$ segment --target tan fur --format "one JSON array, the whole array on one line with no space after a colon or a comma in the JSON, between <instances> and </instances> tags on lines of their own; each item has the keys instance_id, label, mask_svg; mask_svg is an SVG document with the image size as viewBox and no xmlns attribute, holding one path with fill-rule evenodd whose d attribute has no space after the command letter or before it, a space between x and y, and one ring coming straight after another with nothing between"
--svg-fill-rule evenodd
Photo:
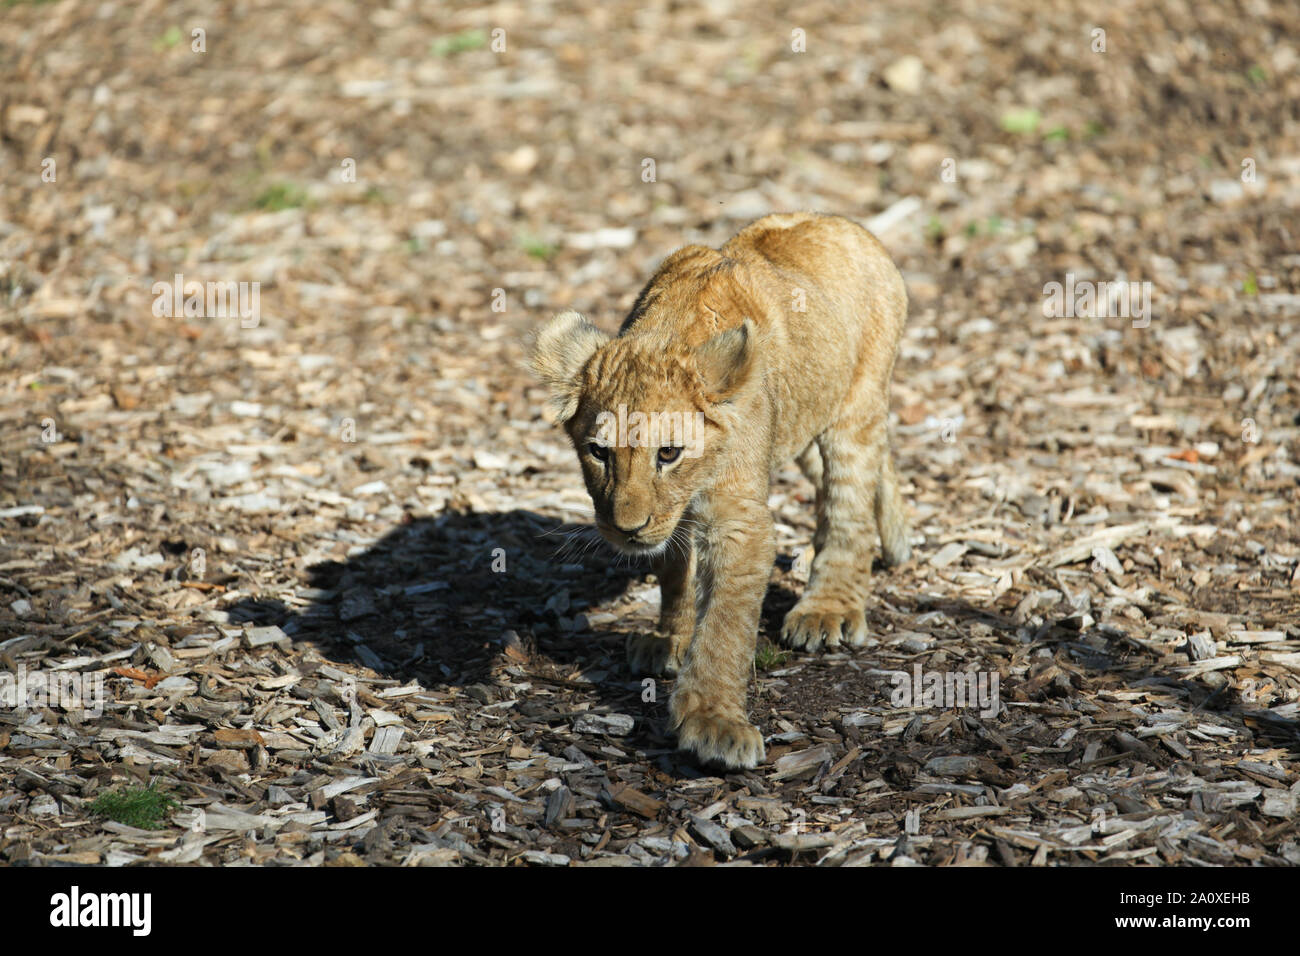
<instances>
[{"instance_id":1,"label":"tan fur","mask_svg":"<svg viewBox=\"0 0 1300 956\"><path fill-rule=\"evenodd\" d=\"M689 245L670 256L642 292L616 338L609 339L575 312L561 314L542 327L533 346L533 369L550 388L557 414L577 449L600 532L621 551L649 555L662 586L660 633L635 637L628 644L629 663L639 672L678 674L668 711L681 748L734 769L755 767L764 757L762 734L746 717L746 699L763 599L775 556L773 521L766 504L771 471L794 457L817 489L815 553L807 591L784 620L782 642L805 649L864 642L874 538L879 533L887 562L905 561L910 552L901 496L887 440L888 388L908 304L902 277L879 242L863 228L841 217L798 213L767 216L748 226L719 250ZM616 412L621 402L629 411L701 413L705 422L699 455L661 464L658 447L606 446L598 414Z\"/></svg>"}]
</instances>

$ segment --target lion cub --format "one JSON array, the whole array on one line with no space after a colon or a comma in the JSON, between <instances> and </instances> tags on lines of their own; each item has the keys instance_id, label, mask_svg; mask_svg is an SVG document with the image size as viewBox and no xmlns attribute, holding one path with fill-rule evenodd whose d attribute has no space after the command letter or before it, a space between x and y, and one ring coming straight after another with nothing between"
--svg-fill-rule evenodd
<instances>
[{"instance_id":1,"label":"lion cub","mask_svg":"<svg viewBox=\"0 0 1300 956\"><path fill-rule=\"evenodd\" d=\"M864 642L874 538L879 533L887 563L903 562L911 553L902 502L887 437L890 380L908 304L902 277L877 239L857 224L837 216L798 213L767 216L751 224L718 250L691 244L669 257L641 293L616 338L610 338L572 310L555 316L539 330L530 359L577 451L600 533L621 552L649 557L662 587L659 634L634 636L628 643L628 661L636 672L677 674L668 712L681 749L731 768L753 768L764 759L763 735L747 718L746 693L754 657L761 607L775 558L773 519L767 506L771 472L793 457L816 488L815 556L806 592L784 619L782 642L809 650Z\"/></svg>"}]
</instances>

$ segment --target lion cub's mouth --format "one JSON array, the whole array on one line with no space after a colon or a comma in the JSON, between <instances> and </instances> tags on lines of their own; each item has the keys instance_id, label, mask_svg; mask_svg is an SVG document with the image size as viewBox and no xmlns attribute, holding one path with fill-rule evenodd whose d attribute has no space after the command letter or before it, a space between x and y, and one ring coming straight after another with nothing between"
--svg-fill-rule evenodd
<instances>
[{"instance_id":1,"label":"lion cub's mouth","mask_svg":"<svg viewBox=\"0 0 1300 956\"><path fill-rule=\"evenodd\" d=\"M675 524L665 533L659 533L659 528L648 537L643 532L631 537L615 528L608 522L598 519L596 525L601 535L609 544L622 553L635 556L653 556L663 551L668 545L677 529Z\"/></svg>"}]
</instances>

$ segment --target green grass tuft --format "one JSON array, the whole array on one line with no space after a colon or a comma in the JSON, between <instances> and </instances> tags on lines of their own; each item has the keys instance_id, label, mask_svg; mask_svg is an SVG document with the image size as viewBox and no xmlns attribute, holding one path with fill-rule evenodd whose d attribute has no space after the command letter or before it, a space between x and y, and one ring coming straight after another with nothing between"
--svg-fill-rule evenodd
<instances>
[{"instance_id":1,"label":"green grass tuft","mask_svg":"<svg viewBox=\"0 0 1300 956\"><path fill-rule=\"evenodd\" d=\"M966 236L973 238L980 235L989 236L994 236L1006 231L1012 231L1006 225L1000 216L994 215L984 221L972 220L965 225L964 230Z\"/></svg>"},{"instance_id":2,"label":"green grass tuft","mask_svg":"<svg viewBox=\"0 0 1300 956\"><path fill-rule=\"evenodd\" d=\"M519 237L519 244L525 253L531 257L543 260L550 260L558 251L558 247L535 236L524 235Z\"/></svg>"},{"instance_id":3,"label":"green grass tuft","mask_svg":"<svg viewBox=\"0 0 1300 956\"><path fill-rule=\"evenodd\" d=\"M1037 109L1029 108L1013 108L1004 112L1000 119L1001 126L1007 132L1023 134L1032 134L1037 130L1042 121L1042 115Z\"/></svg>"},{"instance_id":4,"label":"green grass tuft","mask_svg":"<svg viewBox=\"0 0 1300 956\"><path fill-rule=\"evenodd\" d=\"M779 648L768 641L764 640L757 647L755 657L755 665L758 670L764 672L778 669L790 660L793 652Z\"/></svg>"},{"instance_id":5,"label":"green grass tuft","mask_svg":"<svg viewBox=\"0 0 1300 956\"><path fill-rule=\"evenodd\" d=\"M486 32L480 29L472 29L457 33L447 37L442 37L434 41L431 47L431 51L434 56L443 57L458 53L483 48L488 44L488 37Z\"/></svg>"},{"instance_id":6,"label":"green grass tuft","mask_svg":"<svg viewBox=\"0 0 1300 956\"><path fill-rule=\"evenodd\" d=\"M155 50L159 51L176 47L181 42L182 36L181 30L175 26L171 26L160 37L155 40L153 45Z\"/></svg>"},{"instance_id":7,"label":"green grass tuft","mask_svg":"<svg viewBox=\"0 0 1300 956\"><path fill-rule=\"evenodd\" d=\"M148 788L136 787L121 788L100 795L89 807L90 813L139 829L161 829L170 811L180 806L179 802L168 794L158 790L151 784Z\"/></svg>"},{"instance_id":8,"label":"green grass tuft","mask_svg":"<svg viewBox=\"0 0 1300 956\"><path fill-rule=\"evenodd\" d=\"M268 187L255 199L253 204L255 208L271 212L276 212L305 205L307 201L307 195L304 189L296 185L284 183L278 183Z\"/></svg>"}]
</instances>

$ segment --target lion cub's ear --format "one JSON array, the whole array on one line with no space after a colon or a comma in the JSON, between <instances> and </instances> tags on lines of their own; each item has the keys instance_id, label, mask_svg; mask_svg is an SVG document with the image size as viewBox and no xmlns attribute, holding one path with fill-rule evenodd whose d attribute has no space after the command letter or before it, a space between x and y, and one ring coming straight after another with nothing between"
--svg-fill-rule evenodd
<instances>
[{"instance_id":1,"label":"lion cub's ear","mask_svg":"<svg viewBox=\"0 0 1300 956\"><path fill-rule=\"evenodd\" d=\"M556 315L540 328L532 342L531 355L531 368L540 381L550 389L552 404L557 414L557 421L563 424L577 412L579 393L578 374L595 351L608 340L608 336L575 311L570 310Z\"/></svg>"},{"instance_id":2,"label":"lion cub's ear","mask_svg":"<svg viewBox=\"0 0 1300 956\"><path fill-rule=\"evenodd\" d=\"M742 388L749 378L755 362L754 327L752 320L745 318L742 325L717 334L696 349L696 363L706 399L714 403L726 401Z\"/></svg>"}]
</instances>

